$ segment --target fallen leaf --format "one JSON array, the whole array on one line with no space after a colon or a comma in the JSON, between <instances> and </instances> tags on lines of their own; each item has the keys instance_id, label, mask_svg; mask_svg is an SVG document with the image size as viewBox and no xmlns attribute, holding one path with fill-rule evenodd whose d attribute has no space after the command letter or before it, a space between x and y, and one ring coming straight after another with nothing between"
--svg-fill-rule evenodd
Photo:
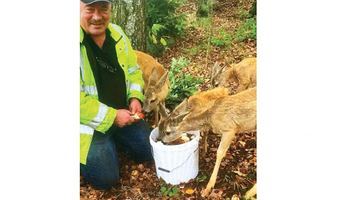
<instances>
[{"instance_id":1,"label":"fallen leaf","mask_svg":"<svg viewBox=\"0 0 360 200\"><path fill-rule=\"evenodd\" d=\"M133 170L131 173L132 176L137 176L139 174L137 170Z\"/></svg>"},{"instance_id":2,"label":"fallen leaf","mask_svg":"<svg viewBox=\"0 0 360 200\"><path fill-rule=\"evenodd\" d=\"M187 188L189 189L186 189L185 193L189 195L192 195L194 192L195 191L191 188Z\"/></svg>"}]
</instances>

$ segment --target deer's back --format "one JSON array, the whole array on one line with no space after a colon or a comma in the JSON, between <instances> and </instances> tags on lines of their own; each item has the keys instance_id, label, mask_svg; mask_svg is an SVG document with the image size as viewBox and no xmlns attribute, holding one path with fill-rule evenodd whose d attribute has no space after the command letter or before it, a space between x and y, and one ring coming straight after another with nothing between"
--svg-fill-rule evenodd
<instances>
[{"instance_id":1,"label":"deer's back","mask_svg":"<svg viewBox=\"0 0 360 200\"><path fill-rule=\"evenodd\" d=\"M247 58L245 59L239 63L233 66L234 72L236 74L237 78L239 81L239 90L237 91L241 91L244 90L248 88L255 87L256 85L256 58Z\"/></svg>"},{"instance_id":2,"label":"deer's back","mask_svg":"<svg viewBox=\"0 0 360 200\"><path fill-rule=\"evenodd\" d=\"M135 51L135 52L137 56L137 62L143 74L143 78L145 83L145 85L144 89L146 90L150 75L151 75L153 67L154 68L155 68L157 73L158 79L165 73L165 70L161 64L156 61L156 59L149 55L145 53L139 51Z\"/></svg>"},{"instance_id":3,"label":"deer's back","mask_svg":"<svg viewBox=\"0 0 360 200\"><path fill-rule=\"evenodd\" d=\"M218 99L215 103L213 107L209 110L210 118L210 124L214 132L221 133L225 131L231 130L235 130L237 132L248 131L256 129L256 88L252 88L236 94Z\"/></svg>"},{"instance_id":4,"label":"deer's back","mask_svg":"<svg viewBox=\"0 0 360 200\"><path fill-rule=\"evenodd\" d=\"M224 73L221 78L220 85L222 86L226 86L229 82L234 81L238 82L238 85L237 92L239 92L256 86L256 58L245 58L239 63L231 65L231 68L224 72Z\"/></svg>"}]
</instances>

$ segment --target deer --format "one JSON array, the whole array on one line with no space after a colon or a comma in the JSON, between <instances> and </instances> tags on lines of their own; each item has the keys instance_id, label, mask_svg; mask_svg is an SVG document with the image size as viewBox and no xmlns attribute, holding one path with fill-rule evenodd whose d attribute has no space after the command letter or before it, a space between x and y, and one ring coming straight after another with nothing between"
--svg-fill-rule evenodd
<instances>
[{"instance_id":1,"label":"deer","mask_svg":"<svg viewBox=\"0 0 360 200\"><path fill-rule=\"evenodd\" d=\"M184 99L168 116L165 111L159 112L163 115L159 125L159 139L166 143L168 143L178 138L184 132L195 130L212 130L213 133L221 135L221 141L217 151L215 165L209 181L206 187L201 193L203 197L207 197L215 184L220 164L226 153L232 141L237 133L242 133L256 130L256 87L245 90L233 95L228 95L228 89L222 87L218 87L210 90L197 93L187 99Z\"/></svg>"},{"instance_id":2,"label":"deer","mask_svg":"<svg viewBox=\"0 0 360 200\"><path fill-rule=\"evenodd\" d=\"M224 66L220 66L216 61L211 70L211 74L210 81L212 88L216 88L217 86L222 87L226 87L230 89L229 84L230 82L235 81L237 82L238 86L235 90L237 90L233 93L236 93L252 87L256 87L256 58L244 58L240 63L231 65L228 70L224 71L225 64ZM204 139L204 154L206 154L208 145L207 144L207 131L203 131Z\"/></svg>"},{"instance_id":3,"label":"deer","mask_svg":"<svg viewBox=\"0 0 360 200\"><path fill-rule=\"evenodd\" d=\"M154 111L155 119L155 125L158 125L159 119L159 106L161 105L165 106L165 99L169 91L170 83L168 79L168 72L160 63L156 61L156 59L149 55L140 51L135 51L137 58L137 62L141 70L145 85L144 86L144 92L145 100L144 98L143 111L148 112Z\"/></svg>"},{"instance_id":4,"label":"deer","mask_svg":"<svg viewBox=\"0 0 360 200\"><path fill-rule=\"evenodd\" d=\"M210 80L213 87L228 87L229 83L233 81L237 82L238 86L235 92L236 93L256 86L256 59L257 58L254 57L250 58L246 58L244 59L240 62L236 64L232 64L228 69L224 71L224 66L221 67L217 62L213 65L212 69L211 78Z\"/></svg>"}]
</instances>

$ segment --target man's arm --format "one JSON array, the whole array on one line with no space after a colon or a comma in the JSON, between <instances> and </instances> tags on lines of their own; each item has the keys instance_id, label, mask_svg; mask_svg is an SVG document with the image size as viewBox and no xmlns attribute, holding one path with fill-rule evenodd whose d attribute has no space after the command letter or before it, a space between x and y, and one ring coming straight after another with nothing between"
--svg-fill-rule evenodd
<instances>
[{"instance_id":1,"label":"man's arm","mask_svg":"<svg viewBox=\"0 0 360 200\"><path fill-rule=\"evenodd\" d=\"M100 102L96 99L90 96L85 94L85 92L80 92L80 123L86 125L87 125L100 132L104 133L111 127L114 122L115 118L116 118L117 110L104 104Z\"/></svg>"}]
</instances>

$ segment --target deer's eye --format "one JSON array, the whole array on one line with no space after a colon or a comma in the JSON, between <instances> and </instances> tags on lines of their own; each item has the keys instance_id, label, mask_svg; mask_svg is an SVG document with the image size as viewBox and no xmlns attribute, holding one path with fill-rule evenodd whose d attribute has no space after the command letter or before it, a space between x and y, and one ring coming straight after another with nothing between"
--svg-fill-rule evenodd
<instances>
[{"instance_id":1,"label":"deer's eye","mask_svg":"<svg viewBox=\"0 0 360 200\"><path fill-rule=\"evenodd\" d=\"M166 135L170 135L170 132L166 132Z\"/></svg>"}]
</instances>

